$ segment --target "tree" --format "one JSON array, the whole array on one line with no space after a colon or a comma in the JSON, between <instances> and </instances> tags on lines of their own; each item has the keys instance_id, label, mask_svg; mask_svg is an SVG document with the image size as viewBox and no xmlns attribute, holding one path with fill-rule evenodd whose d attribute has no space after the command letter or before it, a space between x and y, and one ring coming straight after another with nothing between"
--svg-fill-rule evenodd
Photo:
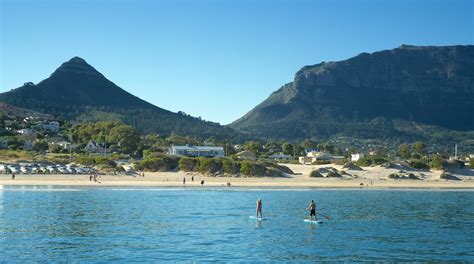
<instances>
[{"instance_id":1,"label":"tree","mask_svg":"<svg viewBox=\"0 0 474 264\"><path fill-rule=\"evenodd\" d=\"M33 150L39 152L46 152L44 151L48 150L49 146L47 142L43 140L39 141L35 141L33 144Z\"/></svg>"},{"instance_id":2,"label":"tree","mask_svg":"<svg viewBox=\"0 0 474 264\"><path fill-rule=\"evenodd\" d=\"M285 142L282 146L283 154L288 155L293 155L294 153L294 147L291 143L287 142Z\"/></svg>"},{"instance_id":3,"label":"tree","mask_svg":"<svg viewBox=\"0 0 474 264\"><path fill-rule=\"evenodd\" d=\"M107 141L117 143L120 147L123 153L131 154L137 150L140 140L140 136L137 130L130 126L121 124L114 127L110 130Z\"/></svg>"},{"instance_id":4,"label":"tree","mask_svg":"<svg viewBox=\"0 0 474 264\"><path fill-rule=\"evenodd\" d=\"M57 144L51 144L49 147L49 151L52 153L61 153L61 152L63 149L64 148Z\"/></svg>"},{"instance_id":5,"label":"tree","mask_svg":"<svg viewBox=\"0 0 474 264\"><path fill-rule=\"evenodd\" d=\"M122 151L123 152L129 154L136 151L140 142L140 136L138 131L133 127L117 122L98 122L94 123L84 123L72 128L71 137L74 142L81 144L86 144L90 139L100 144L106 142L109 146L113 143L119 145Z\"/></svg>"},{"instance_id":6,"label":"tree","mask_svg":"<svg viewBox=\"0 0 474 264\"><path fill-rule=\"evenodd\" d=\"M302 147L304 146L299 145L295 145L294 148L294 153L297 155L305 155L305 148ZM291 155L293 155L292 153Z\"/></svg>"},{"instance_id":7,"label":"tree","mask_svg":"<svg viewBox=\"0 0 474 264\"><path fill-rule=\"evenodd\" d=\"M403 158L407 159L410 158L411 154L410 147L408 144L401 144L399 147L399 155Z\"/></svg>"},{"instance_id":8,"label":"tree","mask_svg":"<svg viewBox=\"0 0 474 264\"><path fill-rule=\"evenodd\" d=\"M437 155L433 157L431 163L431 167L435 169L441 169L443 166L443 161L444 161L442 157Z\"/></svg>"},{"instance_id":9,"label":"tree","mask_svg":"<svg viewBox=\"0 0 474 264\"><path fill-rule=\"evenodd\" d=\"M321 151L330 153L334 152L334 146L332 144L328 143L322 143L317 145L319 147L317 148L321 150Z\"/></svg>"},{"instance_id":10,"label":"tree","mask_svg":"<svg viewBox=\"0 0 474 264\"><path fill-rule=\"evenodd\" d=\"M420 142L422 141L418 141L413 144L413 146L414 150L420 155L424 155L425 151L425 147L424 143Z\"/></svg>"},{"instance_id":11,"label":"tree","mask_svg":"<svg viewBox=\"0 0 474 264\"><path fill-rule=\"evenodd\" d=\"M308 139L304 140L301 144L305 149L316 149L318 145L317 144L315 141Z\"/></svg>"},{"instance_id":12,"label":"tree","mask_svg":"<svg viewBox=\"0 0 474 264\"><path fill-rule=\"evenodd\" d=\"M265 145L265 149L268 151L274 152L277 151L281 151L281 144L279 142L273 141L268 141Z\"/></svg>"},{"instance_id":13,"label":"tree","mask_svg":"<svg viewBox=\"0 0 474 264\"><path fill-rule=\"evenodd\" d=\"M252 152L256 154L259 153L260 148L260 143L259 143L255 141L249 141L244 144L244 149Z\"/></svg>"},{"instance_id":14,"label":"tree","mask_svg":"<svg viewBox=\"0 0 474 264\"><path fill-rule=\"evenodd\" d=\"M18 137L12 136L7 139L7 143L8 149L13 150L17 150L22 148L24 144L24 141L20 140Z\"/></svg>"}]
</instances>

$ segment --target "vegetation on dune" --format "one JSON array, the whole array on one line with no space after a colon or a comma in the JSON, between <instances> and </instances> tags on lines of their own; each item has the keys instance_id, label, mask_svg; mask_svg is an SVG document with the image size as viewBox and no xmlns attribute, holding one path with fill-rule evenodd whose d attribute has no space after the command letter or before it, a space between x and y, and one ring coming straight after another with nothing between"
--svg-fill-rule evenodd
<instances>
[{"instance_id":1,"label":"vegetation on dune","mask_svg":"<svg viewBox=\"0 0 474 264\"><path fill-rule=\"evenodd\" d=\"M228 158L186 157L176 157L163 155L161 158L152 158L152 161L156 163L156 166L146 165L151 162L150 158L146 157L139 163L135 165L135 168L139 170L154 171L167 171L174 170L177 166L181 171L188 172L198 172L207 175L213 175L226 173L228 174L252 177L266 176L271 177L278 177L282 176L286 173L290 174L294 173L289 168L271 162L253 161L236 161Z\"/></svg>"},{"instance_id":2,"label":"vegetation on dune","mask_svg":"<svg viewBox=\"0 0 474 264\"><path fill-rule=\"evenodd\" d=\"M318 171L320 170L312 170L309 175L309 177L313 177L320 178L325 177Z\"/></svg>"},{"instance_id":3,"label":"vegetation on dune","mask_svg":"<svg viewBox=\"0 0 474 264\"><path fill-rule=\"evenodd\" d=\"M388 162L388 160L382 157L378 156L366 156L356 161L356 165L360 166L365 167L373 165L380 165L384 163Z\"/></svg>"},{"instance_id":4,"label":"vegetation on dune","mask_svg":"<svg viewBox=\"0 0 474 264\"><path fill-rule=\"evenodd\" d=\"M409 163L412 168L425 170L429 170L430 168L430 166L426 163L420 160L415 159L411 159L410 158Z\"/></svg>"}]
</instances>

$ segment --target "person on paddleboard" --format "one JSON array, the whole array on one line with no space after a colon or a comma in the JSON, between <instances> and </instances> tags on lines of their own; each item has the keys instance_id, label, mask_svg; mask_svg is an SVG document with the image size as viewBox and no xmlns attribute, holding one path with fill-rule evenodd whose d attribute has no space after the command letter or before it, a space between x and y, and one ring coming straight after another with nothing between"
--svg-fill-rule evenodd
<instances>
[{"instance_id":1,"label":"person on paddleboard","mask_svg":"<svg viewBox=\"0 0 474 264\"><path fill-rule=\"evenodd\" d=\"M316 214L316 205L313 200L312 200L308 207L307 206L307 210L310 210L310 220L313 221L313 215L314 217L314 221L318 220L317 219Z\"/></svg>"},{"instance_id":2,"label":"person on paddleboard","mask_svg":"<svg viewBox=\"0 0 474 264\"><path fill-rule=\"evenodd\" d=\"M256 214L256 216L258 219L260 214L260 218L263 218L262 211L262 199L259 198L257 201Z\"/></svg>"}]
</instances>

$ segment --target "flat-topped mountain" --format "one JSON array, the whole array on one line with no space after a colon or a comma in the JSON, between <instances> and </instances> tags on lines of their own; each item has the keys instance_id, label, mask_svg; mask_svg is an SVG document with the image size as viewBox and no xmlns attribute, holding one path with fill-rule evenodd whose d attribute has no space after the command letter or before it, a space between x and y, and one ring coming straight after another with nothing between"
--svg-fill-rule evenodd
<instances>
[{"instance_id":1,"label":"flat-topped mountain","mask_svg":"<svg viewBox=\"0 0 474 264\"><path fill-rule=\"evenodd\" d=\"M134 126L143 132L148 133L170 134L172 132L181 135L199 136L205 138L213 136L232 138L239 135L233 129L222 126L217 123L209 122L184 114L171 112L153 105L127 92L110 81L82 58L74 57L63 64L52 73L50 77L36 84L28 83L16 89L0 94L0 101L13 105L71 120L88 121L97 121L101 120L120 121Z\"/></svg>"},{"instance_id":2,"label":"flat-topped mountain","mask_svg":"<svg viewBox=\"0 0 474 264\"><path fill-rule=\"evenodd\" d=\"M257 135L288 139L329 137L336 135L366 137L371 138L397 136L413 132L406 129L408 124L414 124L414 128L424 125L450 130L474 130L474 46L411 46L403 45L396 49L370 53L363 53L347 60L335 62L326 62L304 67L296 73L294 81L283 86L241 118L229 125L234 128ZM399 129L401 123L405 129Z\"/></svg>"}]
</instances>

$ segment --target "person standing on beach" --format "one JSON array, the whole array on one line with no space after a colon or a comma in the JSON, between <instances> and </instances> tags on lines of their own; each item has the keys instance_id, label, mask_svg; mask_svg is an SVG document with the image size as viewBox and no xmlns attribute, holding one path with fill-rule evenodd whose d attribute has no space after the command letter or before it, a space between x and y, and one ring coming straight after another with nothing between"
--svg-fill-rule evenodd
<instances>
[{"instance_id":1,"label":"person standing on beach","mask_svg":"<svg viewBox=\"0 0 474 264\"><path fill-rule=\"evenodd\" d=\"M12 176L12 180L15 180L15 174L13 172Z\"/></svg>"},{"instance_id":2,"label":"person standing on beach","mask_svg":"<svg viewBox=\"0 0 474 264\"><path fill-rule=\"evenodd\" d=\"M194 176L192 176L191 180L192 178L192 182L194 182Z\"/></svg>"},{"instance_id":3,"label":"person standing on beach","mask_svg":"<svg viewBox=\"0 0 474 264\"><path fill-rule=\"evenodd\" d=\"M203 187L204 184L204 180L202 179L201 184Z\"/></svg>"},{"instance_id":4,"label":"person standing on beach","mask_svg":"<svg viewBox=\"0 0 474 264\"><path fill-rule=\"evenodd\" d=\"M259 198L257 201L256 214L256 216L258 219L260 214L260 218L263 218L262 209L262 199Z\"/></svg>"},{"instance_id":5,"label":"person standing on beach","mask_svg":"<svg viewBox=\"0 0 474 264\"><path fill-rule=\"evenodd\" d=\"M183 177L183 185L185 185L186 179L187 178Z\"/></svg>"},{"instance_id":6,"label":"person standing on beach","mask_svg":"<svg viewBox=\"0 0 474 264\"><path fill-rule=\"evenodd\" d=\"M313 200L312 200L308 207L307 206L307 210L310 210L310 220L313 221L313 215L314 217L314 221L318 220L317 219L316 214L316 205Z\"/></svg>"}]
</instances>

